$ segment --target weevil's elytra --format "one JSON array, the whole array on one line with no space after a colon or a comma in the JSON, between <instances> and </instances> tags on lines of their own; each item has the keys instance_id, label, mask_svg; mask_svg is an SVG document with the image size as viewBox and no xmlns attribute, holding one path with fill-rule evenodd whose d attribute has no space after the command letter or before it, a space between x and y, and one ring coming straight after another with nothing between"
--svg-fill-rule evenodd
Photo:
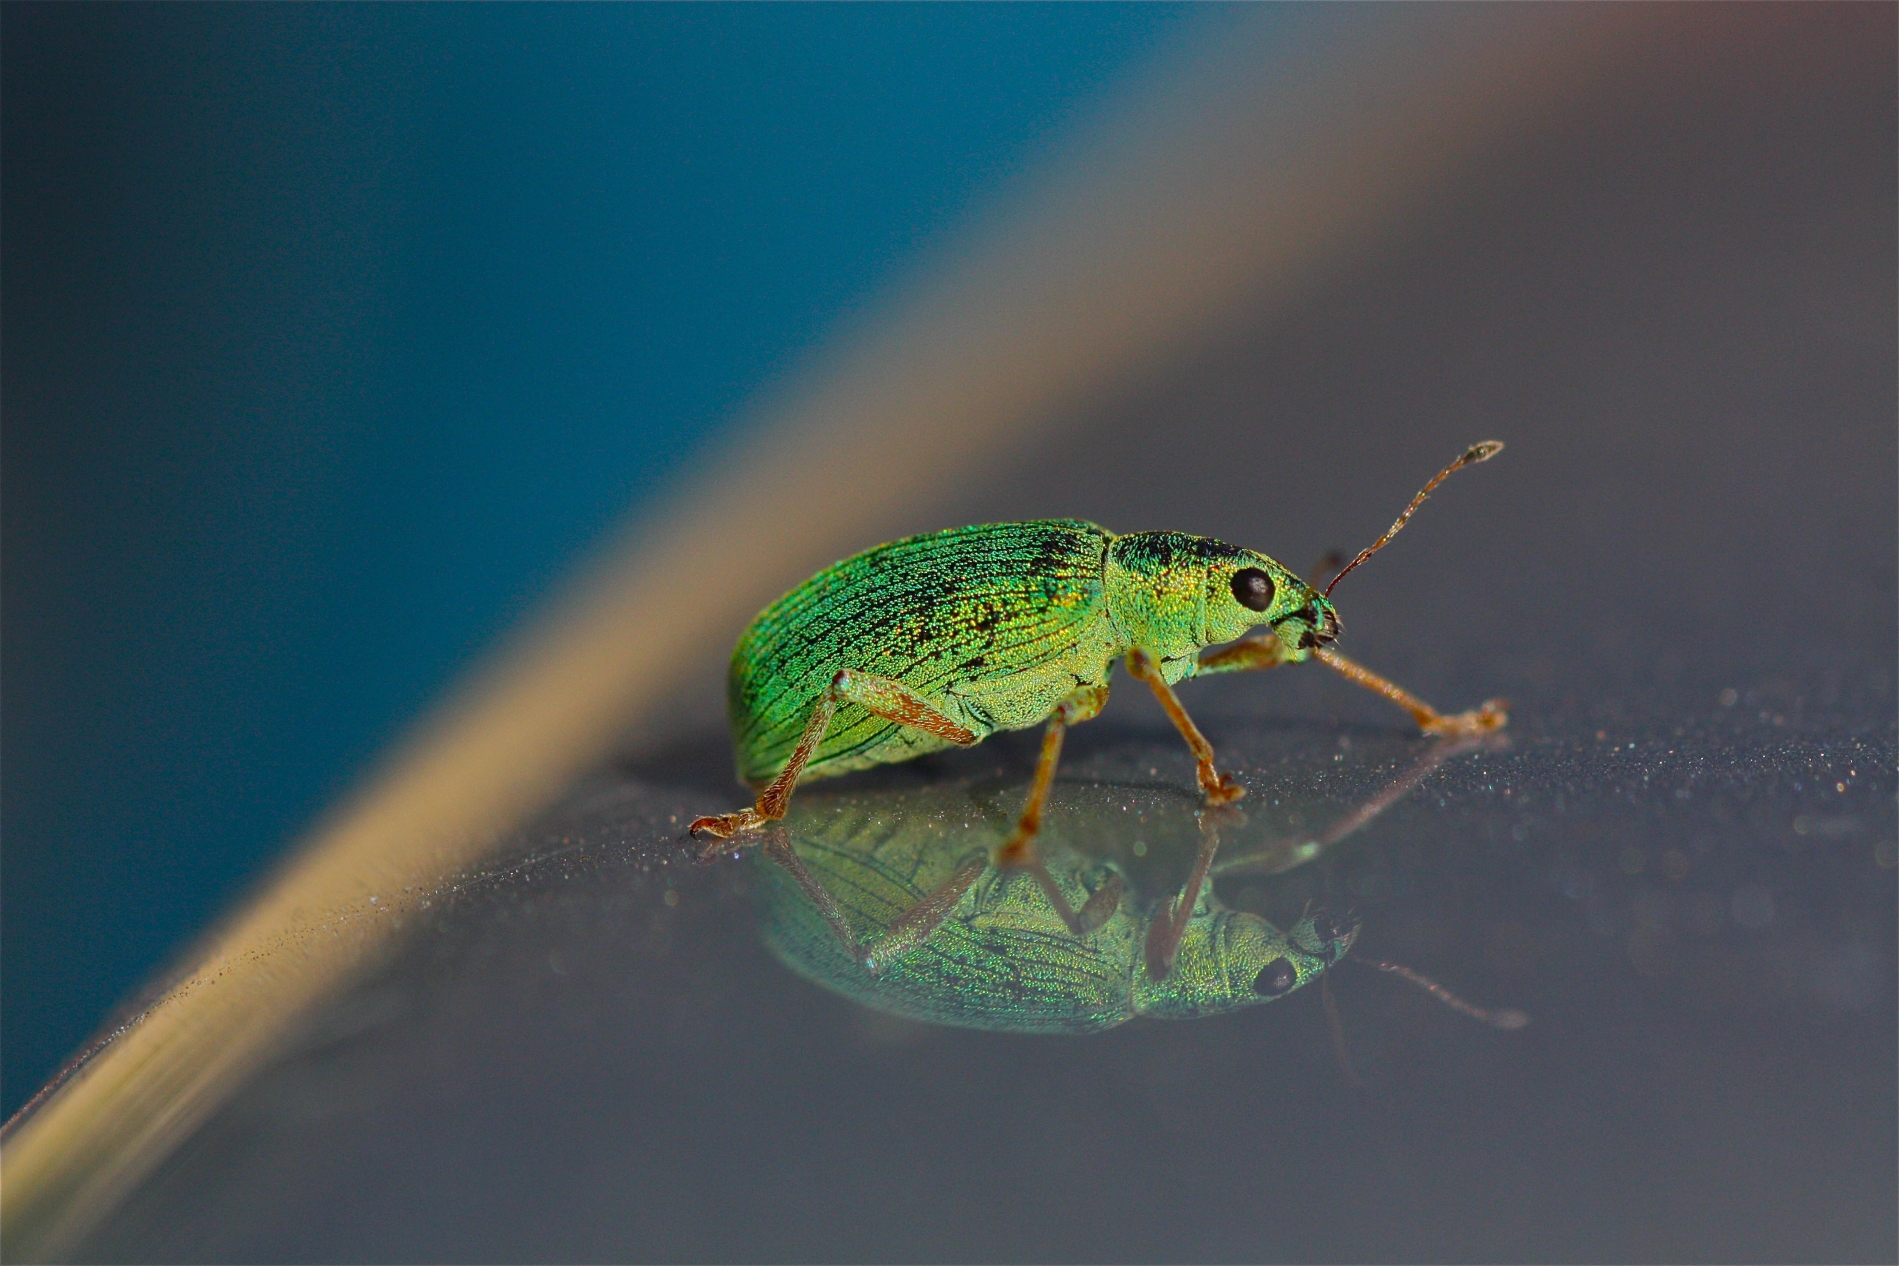
<instances>
[{"instance_id":1,"label":"weevil's elytra","mask_svg":"<svg viewBox=\"0 0 1899 1266\"><path fill-rule=\"evenodd\" d=\"M1198 783L1209 804L1227 803L1245 792L1215 766L1213 751L1172 689L1186 678L1317 660L1404 707L1429 734L1477 734L1503 726L1508 719L1498 701L1449 716L1331 649L1341 626L1328 596L1339 580L1395 537L1431 490L1453 471L1496 454L1501 443L1474 445L1429 482L1387 532L1340 571L1324 594L1269 556L1207 537L1165 530L1120 534L1083 520L1049 520L958 528L883 544L827 568L765 609L742 636L732 655L727 707L741 779L762 789L753 808L696 819L689 830L727 838L780 818L799 778L838 774L980 741L998 731L1049 725L1032 788L1015 832L995 853L998 863L1029 868L1074 927L1079 919L1041 868L1034 842L1067 727L1095 716L1106 701L1115 660L1152 689L1196 757Z\"/></svg>"}]
</instances>

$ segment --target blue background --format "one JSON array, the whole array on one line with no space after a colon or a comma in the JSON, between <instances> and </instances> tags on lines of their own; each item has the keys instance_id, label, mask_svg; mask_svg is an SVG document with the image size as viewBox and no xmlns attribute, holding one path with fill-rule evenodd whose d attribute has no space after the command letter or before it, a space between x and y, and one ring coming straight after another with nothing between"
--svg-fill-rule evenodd
<instances>
[{"instance_id":1,"label":"blue background","mask_svg":"<svg viewBox=\"0 0 1899 1266\"><path fill-rule=\"evenodd\" d=\"M219 909L602 530L680 467L744 401L1008 176L1033 161L1201 14L1177 7L49 7L9 5L4 9L4 349L3 924L4 1105L11 1113L136 985Z\"/></svg>"}]
</instances>

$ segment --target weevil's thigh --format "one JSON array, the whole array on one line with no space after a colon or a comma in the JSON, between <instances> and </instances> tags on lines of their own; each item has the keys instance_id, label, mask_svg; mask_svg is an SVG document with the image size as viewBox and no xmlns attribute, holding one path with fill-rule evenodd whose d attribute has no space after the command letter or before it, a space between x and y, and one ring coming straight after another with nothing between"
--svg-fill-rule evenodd
<instances>
[{"instance_id":1,"label":"weevil's thigh","mask_svg":"<svg viewBox=\"0 0 1899 1266\"><path fill-rule=\"evenodd\" d=\"M832 776L978 742L996 729L982 713L968 709L954 695L923 693L893 679L849 669L834 674L839 704L820 743L803 772L804 779ZM770 778L787 757L774 746L741 751L742 772L754 784Z\"/></svg>"},{"instance_id":2,"label":"weevil's thigh","mask_svg":"<svg viewBox=\"0 0 1899 1266\"><path fill-rule=\"evenodd\" d=\"M958 744L940 735L875 716L855 704L839 708L838 718L807 772L807 776L825 777L896 762L969 744ZM953 696L930 701L933 708L949 720L970 732L977 743L997 728L964 707Z\"/></svg>"}]
</instances>

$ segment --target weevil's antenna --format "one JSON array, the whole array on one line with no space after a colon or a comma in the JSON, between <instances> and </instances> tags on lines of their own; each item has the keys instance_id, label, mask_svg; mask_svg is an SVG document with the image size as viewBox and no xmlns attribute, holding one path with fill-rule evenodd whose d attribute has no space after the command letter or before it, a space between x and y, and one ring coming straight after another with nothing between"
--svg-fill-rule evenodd
<instances>
[{"instance_id":1,"label":"weevil's antenna","mask_svg":"<svg viewBox=\"0 0 1899 1266\"><path fill-rule=\"evenodd\" d=\"M1466 466L1488 460L1503 449L1503 443L1498 441L1485 441L1472 446L1429 481L1415 497L1387 531L1370 546L1363 550L1332 578L1324 592L1327 598L1344 577L1390 542L1405 526L1407 522L1432 491L1454 472Z\"/></svg>"},{"instance_id":2,"label":"weevil's antenna","mask_svg":"<svg viewBox=\"0 0 1899 1266\"><path fill-rule=\"evenodd\" d=\"M1336 575L1340 573L1345 563L1344 555L1338 549L1330 550L1319 559L1307 574L1307 584L1316 589Z\"/></svg>"},{"instance_id":3,"label":"weevil's antenna","mask_svg":"<svg viewBox=\"0 0 1899 1266\"><path fill-rule=\"evenodd\" d=\"M1506 1031L1521 1029L1530 1022L1530 1017L1524 1012L1514 1009L1491 1010L1475 1006L1429 978L1403 965L1351 955L1347 960L1371 968L1400 976L1421 988L1451 1008L1476 1020Z\"/></svg>"}]
</instances>

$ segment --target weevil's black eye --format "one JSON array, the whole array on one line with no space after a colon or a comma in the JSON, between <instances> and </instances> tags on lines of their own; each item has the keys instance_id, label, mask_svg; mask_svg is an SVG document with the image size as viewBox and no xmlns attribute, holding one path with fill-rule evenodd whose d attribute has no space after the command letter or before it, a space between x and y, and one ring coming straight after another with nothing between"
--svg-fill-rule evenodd
<instances>
[{"instance_id":1,"label":"weevil's black eye","mask_svg":"<svg viewBox=\"0 0 1899 1266\"><path fill-rule=\"evenodd\" d=\"M1261 969L1253 983L1254 992L1265 997L1277 997L1291 990L1298 982L1297 972L1288 958L1281 957L1274 960Z\"/></svg>"},{"instance_id":2,"label":"weevil's black eye","mask_svg":"<svg viewBox=\"0 0 1899 1266\"><path fill-rule=\"evenodd\" d=\"M1268 573L1256 568L1245 568L1236 572L1232 579L1231 586L1235 599L1243 606L1255 612L1264 612L1271 606L1275 593L1274 583Z\"/></svg>"}]
</instances>

